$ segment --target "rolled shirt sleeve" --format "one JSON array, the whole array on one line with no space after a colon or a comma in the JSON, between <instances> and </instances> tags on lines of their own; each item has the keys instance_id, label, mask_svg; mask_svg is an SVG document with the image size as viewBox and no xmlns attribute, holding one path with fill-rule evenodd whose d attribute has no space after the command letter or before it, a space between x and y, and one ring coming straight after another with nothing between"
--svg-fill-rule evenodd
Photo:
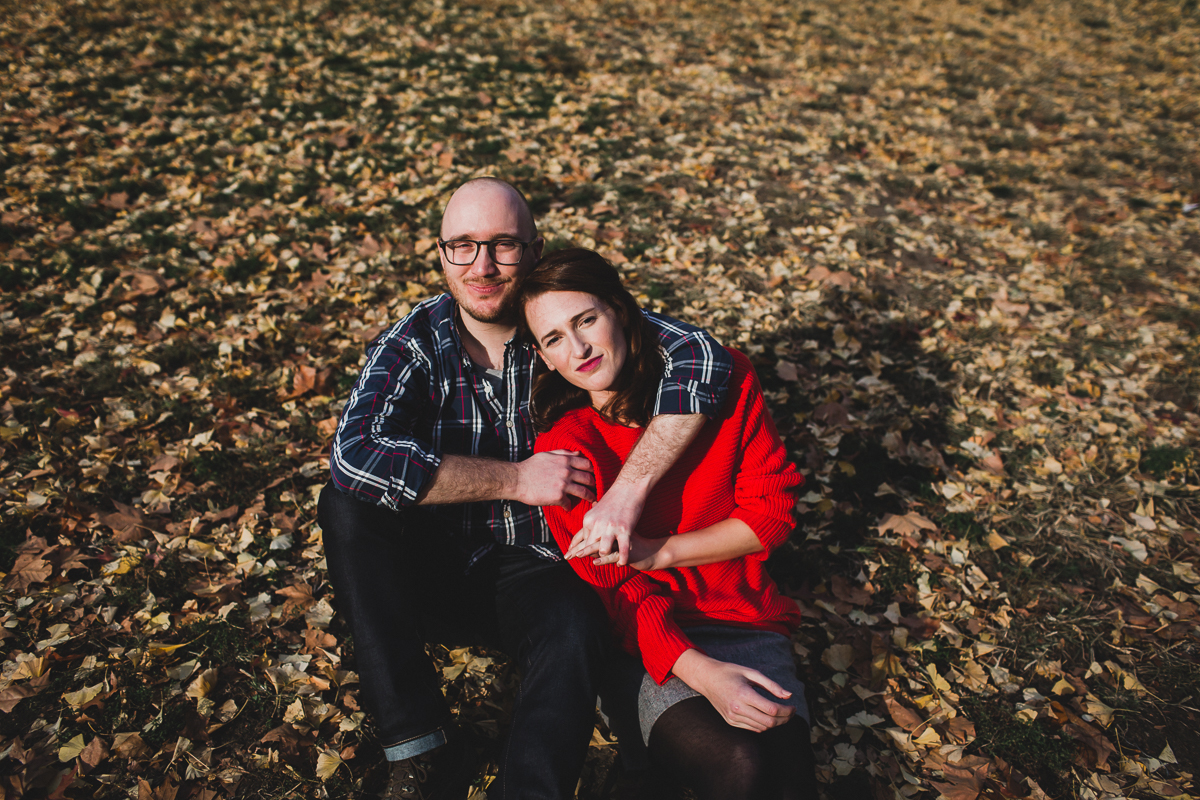
<instances>
[{"instance_id":1,"label":"rolled shirt sleeve","mask_svg":"<svg viewBox=\"0 0 1200 800\"><path fill-rule=\"evenodd\" d=\"M417 430L431 431L431 425L423 417L429 408L432 367L428 355L397 325L377 342L343 412L333 443L330 462L332 482L342 491L357 498L396 510L415 503L442 461L431 443L416 435Z\"/></svg>"},{"instance_id":2,"label":"rolled shirt sleeve","mask_svg":"<svg viewBox=\"0 0 1200 800\"><path fill-rule=\"evenodd\" d=\"M719 412L727 395L733 363L729 352L704 330L655 312L644 312L658 332L660 349L664 359L664 372L653 415L702 413L711 418Z\"/></svg>"}]
</instances>

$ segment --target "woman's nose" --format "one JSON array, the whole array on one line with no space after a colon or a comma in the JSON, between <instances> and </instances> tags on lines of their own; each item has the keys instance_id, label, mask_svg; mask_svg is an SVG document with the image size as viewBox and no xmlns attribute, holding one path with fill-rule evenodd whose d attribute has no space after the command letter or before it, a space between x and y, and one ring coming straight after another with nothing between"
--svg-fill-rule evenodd
<instances>
[{"instance_id":1,"label":"woman's nose","mask_svg":"<svg viewBox=\"0 0 1200 800\"><path fill-rule=\"evenodd\" d=\"M585 341L581 338L573 335L570 339L572 347L572 354L577 358L585 358L590 354L591 348L590 344Z\"/></svg>"}]
</instances>

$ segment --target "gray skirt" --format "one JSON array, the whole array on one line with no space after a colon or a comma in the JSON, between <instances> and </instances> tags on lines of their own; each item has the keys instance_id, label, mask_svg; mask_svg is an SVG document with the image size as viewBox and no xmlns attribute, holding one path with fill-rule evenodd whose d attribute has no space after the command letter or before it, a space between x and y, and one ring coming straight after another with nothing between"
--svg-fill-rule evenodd
<instances>
[{"instance_id":1,"label":"gray skirt","mask_svg":"<svg viewBox=\"0 0 1200 800\"><path fill-rule=\"evenodd\" d=\"M789 638L774 632L714 624L684 628L683 632L695 645L712 658L757 670L792 693L786 704L794 707L798 715L806 721L810 721L803 682L797 677ZM656 721L669 707L683 700L701 695L675 676L660 686L647 674L643 672L637 705L643 743L648 744L650 733ZM755 687L758 692L769 699L780 703L779 699L761 687Z\"/></svg>"}]
</instances>

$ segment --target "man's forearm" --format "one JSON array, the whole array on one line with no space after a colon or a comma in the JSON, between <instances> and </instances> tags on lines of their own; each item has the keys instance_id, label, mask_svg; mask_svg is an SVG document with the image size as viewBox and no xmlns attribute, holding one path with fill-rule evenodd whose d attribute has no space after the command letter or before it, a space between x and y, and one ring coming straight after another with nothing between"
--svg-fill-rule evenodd
<instances>
[{"instance_id":1,"label":"man's forearm","mask_svg":"<svg viewBox=\"0 0 1200 800\"><path fill-rule=\"evenodd\" d=\"M664 414L652 418L641 436L629 454L613 486L623 485L629 488L635 487L642 488L647 494L678 459L696 437L707 420L705 414Z\"/></svg>"},{"instance_id":2,"label":"man's forearm","mask_svg":"<svg viewBox=\"0 0 1200 800\"><path fill-rule=\"evenodd\" d=\"M516 463L472 456L445 455L433 476L425 486L417 501L419 505L454 504L514 498L518 483L518 468Z\"/></svg>"},{"instance_id":3,"label":"man's forearm","mask_svg":"<svg viewBox=\"0 0 1200 800\"><path fill-rule=\"evenodd\" d=\"M600 501L585 515L582 526L565 554L567 558L609 554L615 544L619 564L626 565L630 539L651 490L692 442L707 420L705 414L663 415L653 417L627 458L619 474Z\"/></svg>"},{"instance_id":4,"label":"man's forearm","mask_svg":"<svg viewBox=\"0 0 1200 800\"><path fill-rule=\"evenodd\" d=\"M417 499L417 503L426 505L463 503L498 500L515 500L532 506L569 505L580 499L591 501L595 499L592 463L575 452L557 450L537 454L521 462L510 462L472 456L444 455L439 466Z\"/></svg>"}]
</instances>

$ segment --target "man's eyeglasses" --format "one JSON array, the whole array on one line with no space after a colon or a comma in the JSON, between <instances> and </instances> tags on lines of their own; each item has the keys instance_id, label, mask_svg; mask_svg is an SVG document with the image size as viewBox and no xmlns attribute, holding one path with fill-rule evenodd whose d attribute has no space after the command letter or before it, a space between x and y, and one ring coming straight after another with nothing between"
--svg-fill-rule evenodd
<instances>
[{"instance_id":1,"label":"man's eyeglasses","mask_svg":"<svg viewBox=\"0 0 1200 800\"><path fill-rule=\"evenodd\" d=\"M478 255L480 246L486 246L492 260L498 265L516 265L522 260L527 247L537 240L537 236L526 243L515 239L504 238L487 241L460 239L446 241L439 239L437 244L449 262L454 265L464 266L473 264Z\"/></svg>"}]
</instances>

